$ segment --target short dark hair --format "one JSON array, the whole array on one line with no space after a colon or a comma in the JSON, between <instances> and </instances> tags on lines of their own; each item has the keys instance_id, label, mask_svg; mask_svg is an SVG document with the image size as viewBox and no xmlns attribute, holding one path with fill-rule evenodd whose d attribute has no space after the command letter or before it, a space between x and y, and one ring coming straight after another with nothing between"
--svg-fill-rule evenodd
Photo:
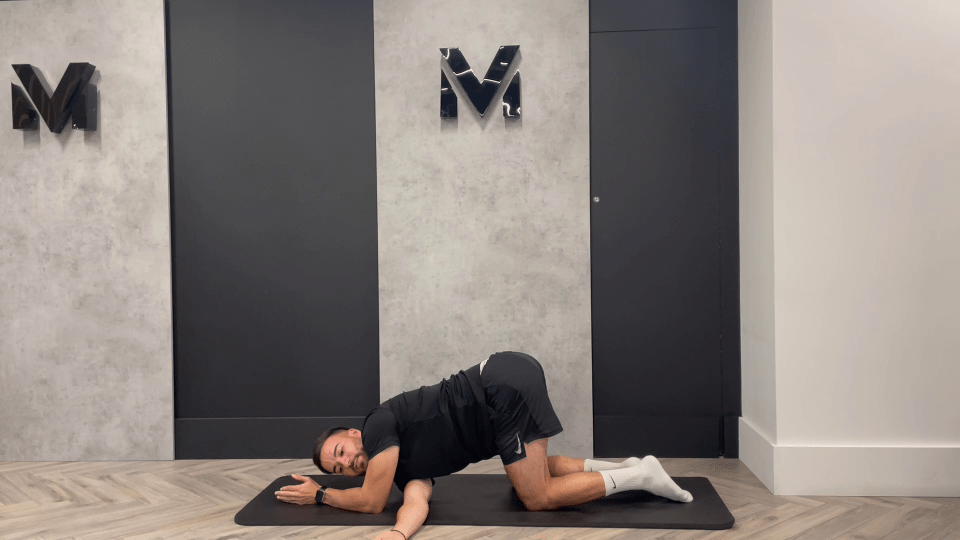
<instances>
[{"instance_id":1,"label":"short dark hair","mask_svg":"<svg viewBox=\"0 0 960 540\"><path fill-rule=\"evenodd\" d=\"M332 436L344 431L348 431L348 428L344 427L335 427L324 432L315 442L313 453L313 462L320 470L327 474L332 474L332 472L326 470L321 464L321 450L324 443Z\"/></svg>"}]
</instances>

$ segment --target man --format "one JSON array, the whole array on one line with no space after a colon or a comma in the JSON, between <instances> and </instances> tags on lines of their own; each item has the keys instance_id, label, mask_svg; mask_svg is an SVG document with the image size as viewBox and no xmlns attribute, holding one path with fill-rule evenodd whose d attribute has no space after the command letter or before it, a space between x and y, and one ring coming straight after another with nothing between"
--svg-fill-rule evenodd
<instances>
[{"instance_id":1,"label":"man","mask_svg":"<svg viewBox=\"0 0 960 540\"><path fill-rule=\"evenodd\" d=\"M382 513L394 482L404 495L395 527L378 536L376 540L409 539L425 521L435 477L451 474L477 462L500 455L508 477L525 507L532 512L582 504L622 491L642 489L679 502L692 502L692 496L674 483L654 457L630 458L622 464L547 455L547 439L563 431L549 399L543 369L533 357L522 353L507 352L494 354L488 359L433 386L405 392L381 404L366 416L361 430L340 428L330 430L317 439L312 459L324 473L365 477L362 487L340 490L323 488L309 478L293 475L303 484L283 487L275 495L282 501L299 504L324 504L357 512Z\"/></svg>"}]
</instances>

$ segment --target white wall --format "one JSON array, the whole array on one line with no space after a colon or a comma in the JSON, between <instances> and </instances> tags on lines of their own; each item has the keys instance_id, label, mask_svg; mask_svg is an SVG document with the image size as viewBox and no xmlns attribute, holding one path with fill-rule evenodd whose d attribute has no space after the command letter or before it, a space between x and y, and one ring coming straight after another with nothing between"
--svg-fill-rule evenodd
<instances>
[{"instance_id":1,"label":"white wall","mask_svg":"<svg viewBox=\"0 0 960 540\"><path fill-rule=\"evenodd\" d=\"M173 422L169 196L163 2L156 0L81 2L66 0L37 0L0 3L0 72L5 74L0 102L0 461L173 459ZM100 92L99 131L85 133L68 128L56 135L41 120L38 132L12 130L10 83L22 86L10 64L30 64L39 69L54 89L70 62L89 62L98 68L93 80Z\"/></svg>"},{"instance_id":2,"label":"white wall","mask_svg":"<svg viewBox=\"0 0 960 540\"><path fill-rule=\"evenodd\" d=\"M960 496L960 250L960 69L960 4L950 1L905 2L892 0L740 1L741 215L744 413L741 457L776 494L901 495ZM764 226L772 203L773 266L769 265L769 238L751 229ZM775 395L774 417L767 409Z\"/></svg>"}]
</instances>

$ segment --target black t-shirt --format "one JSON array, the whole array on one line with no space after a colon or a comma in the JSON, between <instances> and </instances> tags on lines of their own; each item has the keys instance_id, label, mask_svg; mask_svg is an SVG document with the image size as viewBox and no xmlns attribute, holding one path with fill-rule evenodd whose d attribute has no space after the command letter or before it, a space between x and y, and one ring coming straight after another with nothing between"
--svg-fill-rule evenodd
<instances>
[{"instance_id":1,"label":"black t-shirt","mask_svg":"<svg viewBox=\"0 0 960 540\"><path fill-rule=\"evenodd\" d=\"M363 446L370 460L384 450L399 445L399 457L394 482L402 492L409 480L430 478L447 475L461 470L470 464L496 456L493 433L480 384L479 364L469 369L457 373L435 385L422 387L417 390L405 392L384 402L368 414L361 429Z\"/></svg>"}]
</instances>

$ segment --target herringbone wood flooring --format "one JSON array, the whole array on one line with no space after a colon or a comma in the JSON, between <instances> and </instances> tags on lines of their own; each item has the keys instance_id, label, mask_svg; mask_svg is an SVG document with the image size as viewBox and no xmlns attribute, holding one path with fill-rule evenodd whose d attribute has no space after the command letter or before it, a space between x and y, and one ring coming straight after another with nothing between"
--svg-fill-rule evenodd
<instances>
[{"instance_id":1,"label":"herringbone wood flooring","mask_svg":"<svg viewBox=\"0 0 960 540\"><path fill-rule=\"evenodd\" d=\"M234 524L233 515L277 477L293 473L316 474L310 460L213 460L203 461L133 462L0 462L0 537L6 540L103 539L322 539L339 540L374 538L384 527L242 527ZM646 530L584 528L537 528L426 526L413 538L418 540L449 539L545 540L550 539L610 540L614 539L727 540L937 540L960 539L960 498L839 497L774 497L739 460L715 459L661 459L671 476L707 476L738 521L728 531ZM495 459L469 466L463 473L504 474L499 460Z\"/></svg>"}]
</instances>

